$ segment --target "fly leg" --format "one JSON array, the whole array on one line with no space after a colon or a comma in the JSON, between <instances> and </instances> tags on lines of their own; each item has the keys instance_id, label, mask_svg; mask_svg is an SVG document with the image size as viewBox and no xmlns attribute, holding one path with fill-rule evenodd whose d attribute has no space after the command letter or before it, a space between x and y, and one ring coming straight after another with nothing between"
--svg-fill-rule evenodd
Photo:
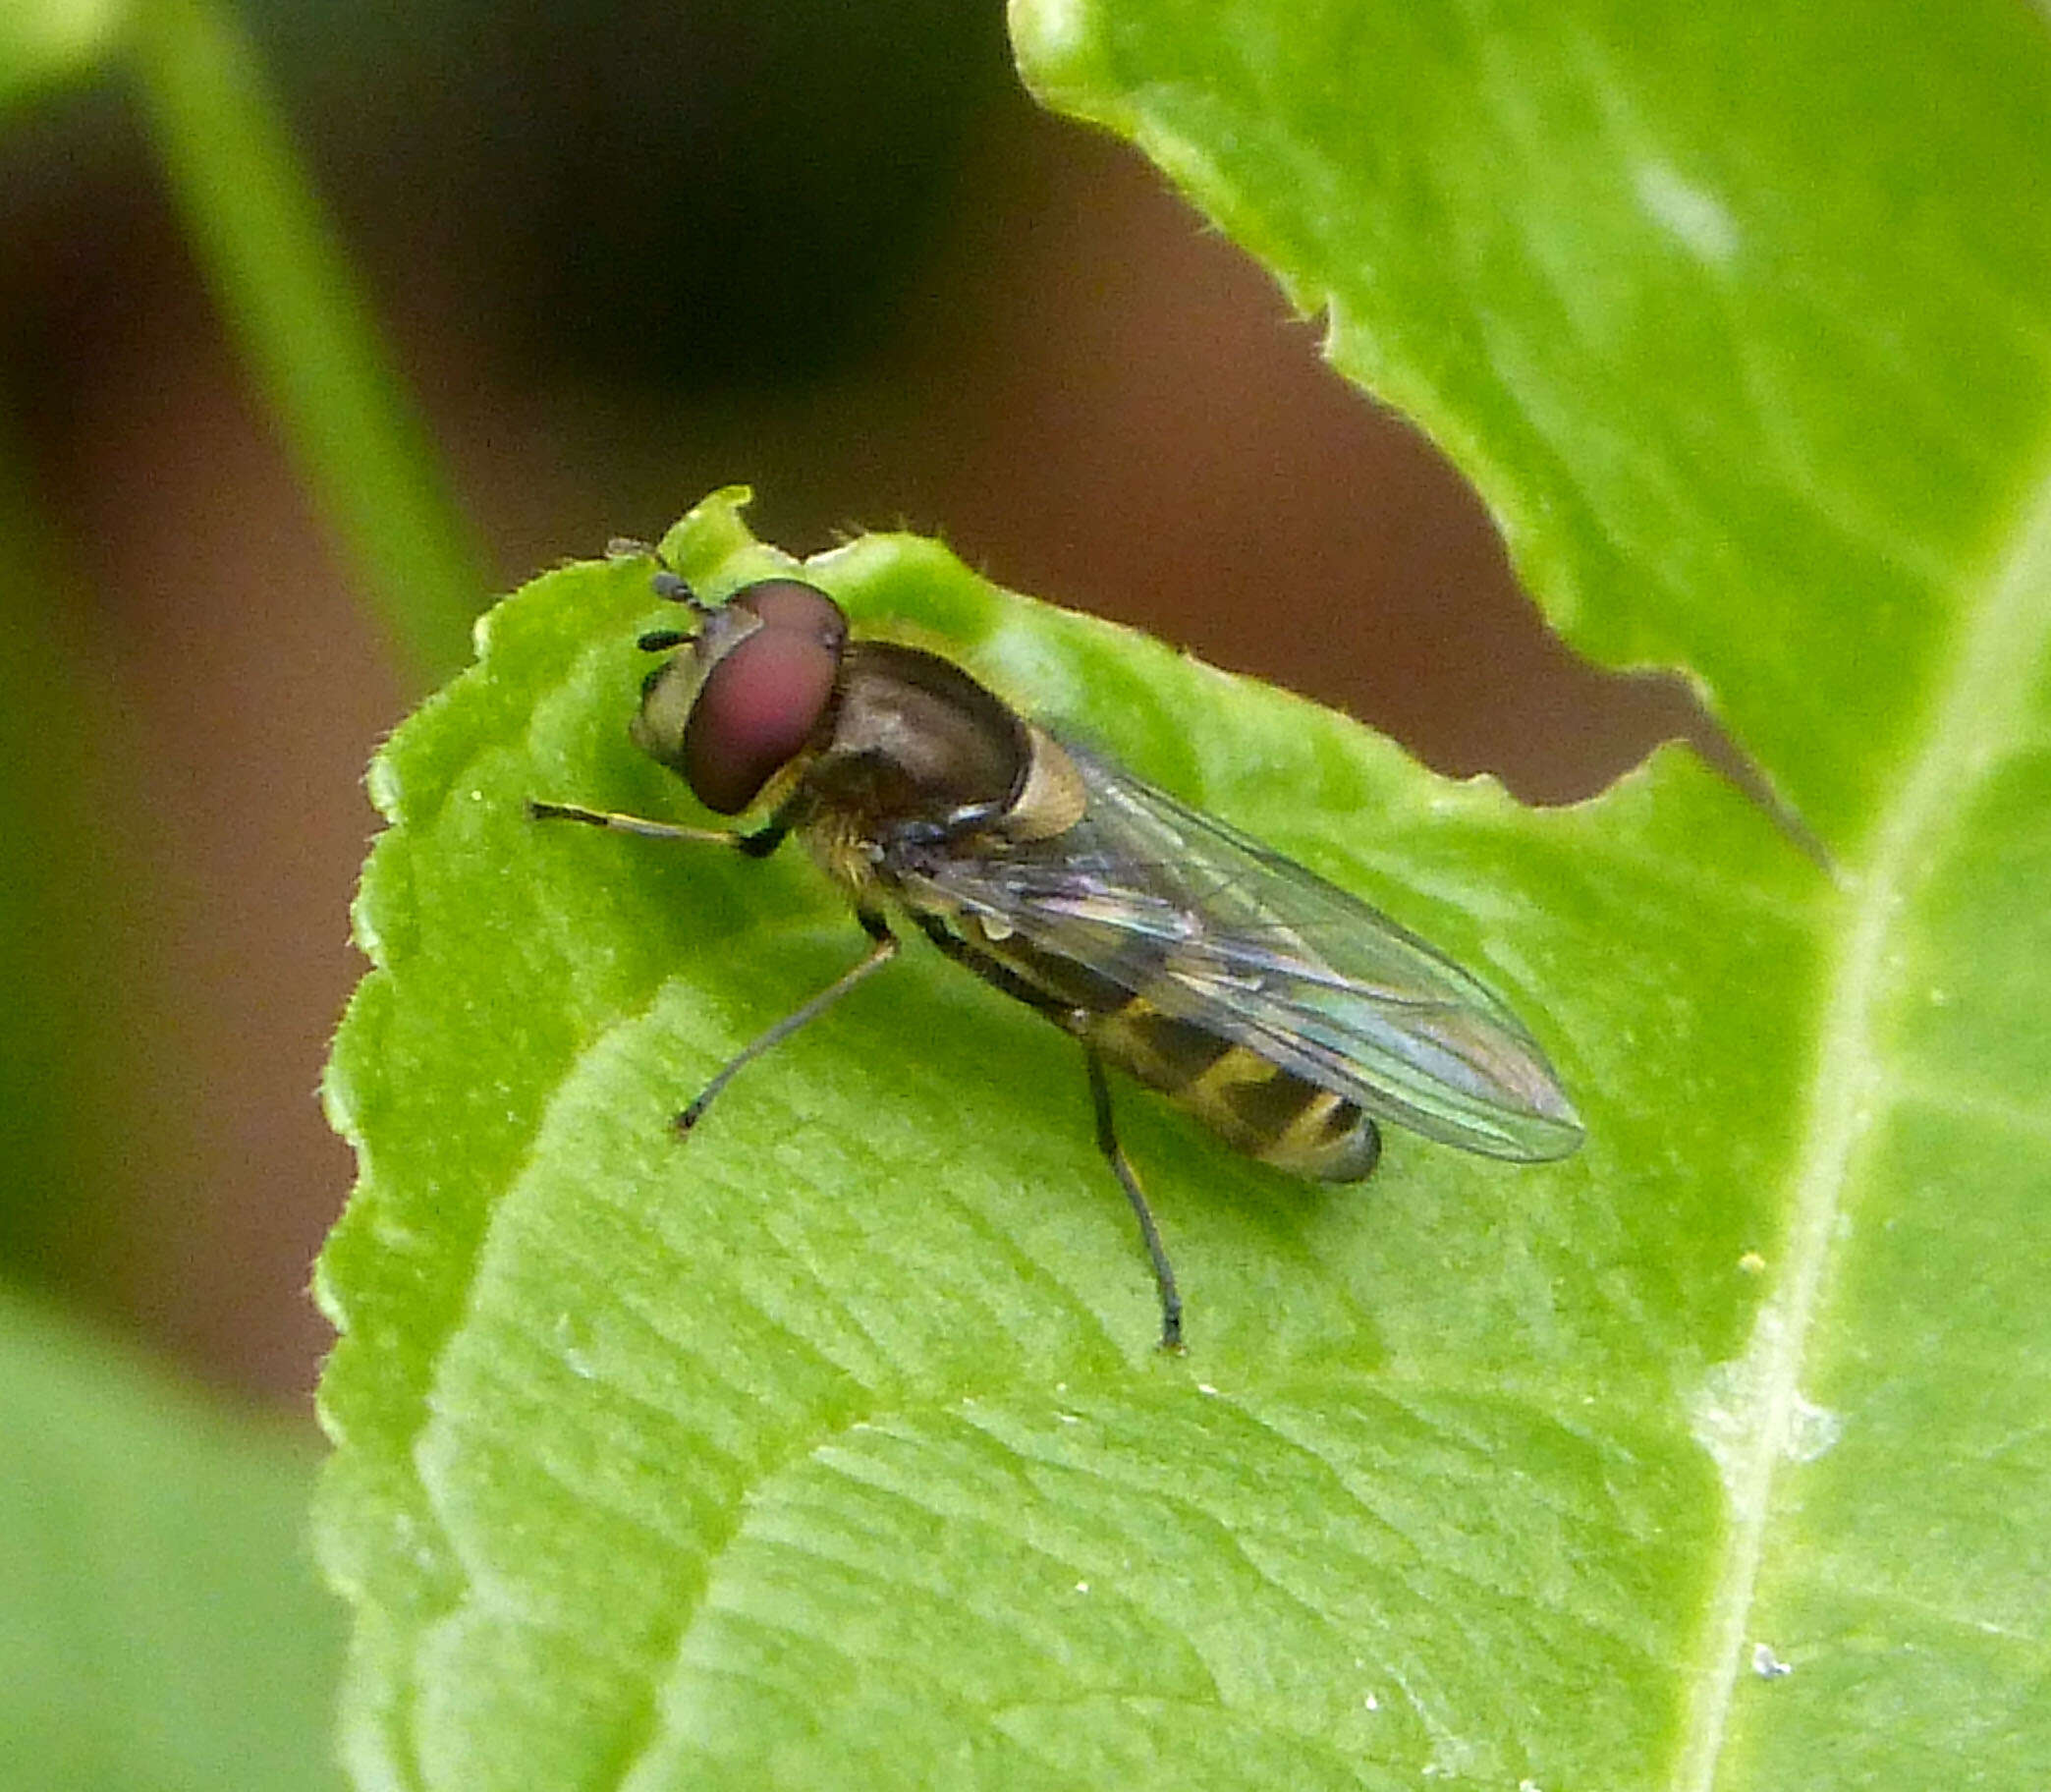
<instances>
[{"instance_id":1,"label":"fly leg","mask_svg":"<svg viewBox=\"0 0 2051 1792\"><path fill-rule=\"evenodd\" d=\"M872 943L869 953L855 966L754 1039L727 1062L672 1122L680 1138L690 1134L714 1099L741 1069L796 1033L897 955L899 943L882 915L864 910L857 915ZM688 827L628 814L529 799L528 813L538 820L569 820L647 838L727 846L754 859L769 856L789 834L790 824L780 813L752 832Z\"/></svg>"},{"instance_id":2,"label":"fly leg","mask_svg":"<svg viewBox=\"0 0 2051 1792\"><path fill-rule=\"evenodd\" d=\"M1162 1311L1161 1349L1181 1351L1182 1303L1173 1270L1146 1198L1117 1140L1108 1086L1100 1056L1085 1043L1083 1047L1094 1107L1098 1147L1109 1162L1134 1210L1155 1275ZM939 916L920 913L915 917L935 945L950 959L976 973L995 987L1039 1012L1072 1035L1081 1036L1090 1017L1028 981L1000 961L975 951L950 931Z\"/></svg>"},{"instance_id":3,"label":"fly leg","mask_svg":"<svg viewBox=\"0 0 2051 1792\"><path fill-rule=\"evenodd\" d=\"M869 953L850 970L756 1037L727 1062L673 1121L678 1137L688 1137L713 1100L741 1069L792 1036L896 956L900 943L881 915L862 911L858 917L872 942Z\"/></svg>"},{"instance_id":4,"label":"fly leg","mask_svg":"<svg viewBox=\"0 0 2051 1792\"><path fill-rule=\"evenodd\" d=\"M571 820L647 838L728 846L755 859L772 853L788 835L788 825L774 817L754 832L688 827L618 812L596 811L577 806L529 799L527 807L530 817L539 820Z\"/></svg>"},{"instance_id":5,"label":"fly leg","mask_svg":"<svg viewBox=\"0 0 2051 1792\"><path fill-rule=\"evenodd\" d=\"M1173 1270L1147 1200L1117 1139L1109 1089L1102 1062L1097 1053L1085 1045L1084 1050L1095 1116L1097 1144L1116 1175L1134 1210L1156 1278L1162 1313L1162 1331L1159 1346L1163 1351L1182 1351L1182 1304Z\"/></svg>"}]
</instances>

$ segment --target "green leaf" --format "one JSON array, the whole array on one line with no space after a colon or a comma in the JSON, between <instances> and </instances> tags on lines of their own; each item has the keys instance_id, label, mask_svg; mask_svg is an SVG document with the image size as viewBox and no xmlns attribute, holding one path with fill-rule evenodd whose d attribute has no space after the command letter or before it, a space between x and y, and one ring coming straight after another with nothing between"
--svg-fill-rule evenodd
<instances>
[{"instance_id":1,"label":"green leaf","mask_svg":"<svg viewBox=\"0 0 2051 1792\"><path fill-rule=\"evenodd\" d=\"M1663 12L1586 4L1447 13L1338 0L1209 6L1014 0L1013 26L1026 77L1050 102L1132 135L1206 211L1272 265L1299 306L1327 311L1333 361L1420 419L1489 498L1529 587L1572 642L1612 664L1666 662L1692 670L1736 735L1839 861L1836 887L1803 924L1816 981L1787 987L1764 963L1714 976L1677 956L1665 1025L1694 1036L1671 1106L1710 1102L1735 1138L1707 1158L1765 1206L1763 1298L1743 1356L1707 1380L1700 1412L1728 1482L1728 1528L1696 1569L1709 1600L1696 1651L1664 1698L1676 1727L1652 1760L1677 1786L1930 1785L1969 1759L1977 1784L2039 1786L2051 1771L2051 1334L2037 1311L2051 1236L2042 1195L2051 1161L2051 777L2045 642L2051 611L2051 224L2038 188L2051 154L2051 47L2041 10L1976 2L1937 13L1904 0L1853 12L1792 3ZM1763 1105L1732 1100L1734 1071L1697 1032L1711 1002L1794 1071ZM1666 887L1754 888L1759 868L1702 840L1662 869ZM1669 1167L1656 1156L1600 1192L1612 1204L1663 1199ZM1582 1024L1618 1032L1645 1022L1606 1002ZM1726 926L1707 896L1697 933ZM1753 1659L1794 1675L1747 1680Z\"/></svg>"},{"instance_id":2,"label":"green leaf","mask_svg":"<svg viewBox=\"0 0 2051 1792\"><path fill-rule=\"evenodd\" d=\"M1960 643L1961 598L2000 584L2042 497L2050 230L2035 179L2051 158L2051 54L2040 10L1979 0L1934 12L1916 0L1847 9L1791 1L1656 10L1587 1L1458 11L1353 0L1014 1L1012 26L1026 76L1047 102L1130 134L1222 226L1273 267L1299 308L1327 312L1332 360L1353 378L1417 418L1488 498L1528 586L1567 637L1602 661L1687 666L1813 828L1847 855L1864 851L1933 725L1928 705Z\"/></svg>"},{"instance_id":3,"label":"green leaf","mask_svg":"<svg viewBox=\"0 0 2051 1792\"><path fill-rule=\"evenodd\" d=\"M281 1426L228 1412L93 1343L13 1296L0 1296L0 1428L9 1459L0 1483L0 1768L7 1786L112 1792L196 1792L230 1785L255 1792L339 1786L331 1746L333 1684L342 1659L341 1611L318 1585L304 1533L312 1454Z\"/></svg>"},{"instance_id":4,"label":"green leaf","mask_svg":"<svg viewBox=\"0 0 2051 1792\"><path fill-rule=\"evenodd\" d=\"M1446 787L1342 717L1204 668L1145 639L996 593L930 541L870 535L807 565L859 620L942 643L979 674L1369 895L1486 973L1542 1029L1591 1124L1589 1147L1570 1165L1523 1171L1405 1141L1366 1191L1321 1191L1241 1161L1153 1102L1129 1098L1124 1129L1170 1230L1191 1305L1191 1356L1157 1356L1152 1290L1122 1200L1094 1150L1075 1046L924 949L741 1080L684 1148L666 1119L737 1046L860 955L861 937L811 868L530 822L529 796L687 814L679 786L625 741L655 603L642 563L576 567L539 580L491 614L478 666L399 731L372 772L391 822L367 866L357 926L374 960L333 1056L331 1107L363 1155L363 1182L323 1261L321 1287L344 1335L323 1391L340 1451L326 1488L326 1557L360 1608L350 1745L367 1782L800 1784L925 1781L966 1749L977 1782L1050 1784L1239 1762L1265 1782L1350 1783L1354 1764L1580 1772L1618 1756L1646 1768L1672 1737L1673 1662L1694 1649L1722 1527L1713 1463L1689 1432L1710 1365L1742 1354L1757 1291L1743 1254L1772 1247L1803 1038L1757 1038L1755 1013L1690 1000L1677 965L1723 988L1757 976L1803 1014L1818 1005L1822 881L1740 797L1679 756L1583 812L1533 816L1487 784ZM704 505L669 542L672 561L711 595L783 563L746 537L732 493ZM1699 852L1747 870L1678 887L1668 868Z\"/></svg>"},{"instance_id":5,"label":"green leaf","mask_svg":"<svg viewBox=\"0 0 2051 1792\"><path fill-rule=\"evenodd\" d=\"M1013 27L1041 89L1132 132L1334 325L1341 360L1416 414L1475 474L1549 612L1590 652L1688 665L1837 860L1826 875L1756 810L1678 752L1573 812L1524 812L1489 784L1446 785L1350 722L1110 628L997 593L928 541L867 536L808 565L862 624L936 643L1005 694L1356 889L1497 985L1541 1034L1590 1129L1564 1165L1497 1166L1399 1136L1365 1189L1313 1189L1242 1162L1145 1097L1120 1109L1190 1296L1191 1355L1164 1359L1131 1219L1094 1151L1073 1045L922 949L740 1079L686 1148L665 1120L734 1049L859 956L861 938L810 868L528 822L530 796L690 818L681 789L625 742L655 604L634 564L565 569L493 612L477 665L398 733L372 772L385 814L356 916L373 961L335 1049L328 1096L363 1176L320 1277L343 1337L326 1380L325 1559L360 1607L348 1746L366 1784L915 1785L1743 1787L2042 1783L2051 1757L2047 1665L2051 1341L2039 1316L2051 1130L2050 716L2049 220L2024 200L2051 132L2042 28L2021 11L1806 13L1419 15L1358 3L1019 7ZM776 565L723 493L671 535L669 557L711 596Z\"/></svg>"}]
</instances>

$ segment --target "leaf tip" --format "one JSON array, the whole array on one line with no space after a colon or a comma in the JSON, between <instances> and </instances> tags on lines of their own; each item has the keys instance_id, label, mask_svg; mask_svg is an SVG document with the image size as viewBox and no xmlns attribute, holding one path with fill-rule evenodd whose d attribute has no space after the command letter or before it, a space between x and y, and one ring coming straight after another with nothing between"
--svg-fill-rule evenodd
<instances>
[{"instance_id":1,"label":"leaf tip","mask_svg":"<svg viewBox=\"0 0 2051 1792\"><path fill-rule=\"evenodd\" d=\"M733 555L758 545L743 515L753 499L753 488L744 483L731 483L712 491L665 532L658 547L663 560L685 574L722 562Z\"/></svg>"},{"instance_id":2,"label":"leaf tip","mask_svg":"<svg viewBox=\"0 0 2051 1792\"><path fill-rule=\"evenodd\" d=\"M1011 0L1008 10L1009 28L1021 77L1043 102L1058 94L1107 90L1114 84L1106 79L1101 14L1091 0Z\"/></svg>"}]
</instances>

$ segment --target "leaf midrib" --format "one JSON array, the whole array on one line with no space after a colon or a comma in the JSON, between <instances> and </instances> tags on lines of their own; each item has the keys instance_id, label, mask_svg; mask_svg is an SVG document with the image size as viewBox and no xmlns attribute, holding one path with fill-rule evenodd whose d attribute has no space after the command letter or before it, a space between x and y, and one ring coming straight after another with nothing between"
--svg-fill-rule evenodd
<instances>
[{"instance_id":1,"label":"leaf midrib","mask_svg":"<svg viewBox=\"0 0 2051 1792\"><path fill-rule=\"evenodd\" d=\"M2002 746L2013 738L2036 670L2046 623L2042 593L2051 588L2051 454L2003 554L1992 561L1983 601L1972 609L1947 678L1936 691L1921 751L1910 760L1878 821L1865 870L1844 874L1841 945L1816 1044L1816 1072L1799 1150L1785 1278L1755 1319L1748 1362L1757 1365L1757 1415L1725 1474L1734 1522L1716 1575L1673 1783L1674 1792L1710 1792L1714 1786L1773 1505L1774 1478L1801 1405L1800 1383L1821 1300L1853 1153L1870 1126L1872 1106L1890 1099L1875 1025L1875 1007L1886 989L1889 949L1917 876L1970 791L1987 777Z\"/></svg>"}]
</instances>

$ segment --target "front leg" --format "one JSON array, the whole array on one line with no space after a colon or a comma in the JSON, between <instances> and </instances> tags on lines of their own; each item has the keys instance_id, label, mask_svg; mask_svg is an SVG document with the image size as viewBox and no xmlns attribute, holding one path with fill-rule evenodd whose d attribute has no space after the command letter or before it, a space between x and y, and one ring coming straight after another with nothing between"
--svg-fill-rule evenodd
<instances>
[{"instance_id":1,"label":"front leg","mask_svg":"<svg viewBox=\"0 0 2051 1792\"><path fill-rule=\"evenodd\" d=\"M613 812L601 812L576 806L529 799L527 807L530 817L539 820L570 820L648 838L727 846L752 858L763 858L774 852L790 832L790 825L780 813L754 831L693 828Z\"/></svg>"}]
</instances>

